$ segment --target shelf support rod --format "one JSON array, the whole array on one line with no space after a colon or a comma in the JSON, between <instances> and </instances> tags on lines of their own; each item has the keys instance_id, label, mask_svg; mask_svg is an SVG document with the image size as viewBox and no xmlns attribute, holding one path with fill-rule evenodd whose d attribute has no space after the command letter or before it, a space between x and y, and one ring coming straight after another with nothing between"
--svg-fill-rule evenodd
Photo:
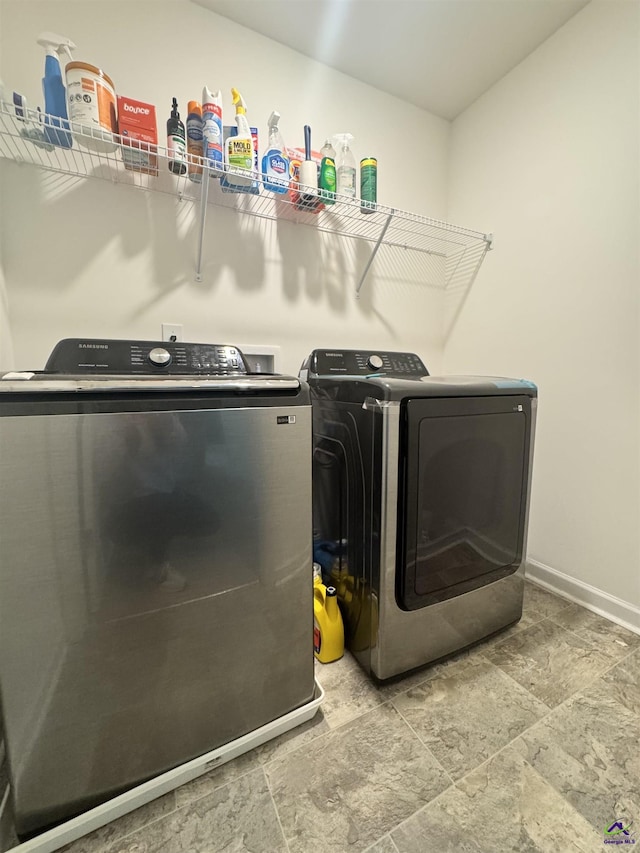
<instances>
[{"instance_id":1,"label":"shelf support rod","mask_svg":"<svg viewBox=\"0 0 640 853\"><path fill-rule=\"evenodd\" d=\"M385 236L394 214L396 210L392 210L389 214L377 240L372 250L371 255L360 278L359 282L356 288L356 298L359 298L361 288L381 244Z\"/></svg>"},{"instance_id":2,"label":"shelf support rod","mask_svg":"<svg viewBox=\"0 0 640 853\"><path fill-rule=\"evenodd\" d=\"M209 169L205 166L202 171L202 181L199 216L199 224L198 243L196 261L196 271L195 280L200 283L203 279L202 274L202 261L204 237L210 175Z\"/></svg>"}]
</instances>

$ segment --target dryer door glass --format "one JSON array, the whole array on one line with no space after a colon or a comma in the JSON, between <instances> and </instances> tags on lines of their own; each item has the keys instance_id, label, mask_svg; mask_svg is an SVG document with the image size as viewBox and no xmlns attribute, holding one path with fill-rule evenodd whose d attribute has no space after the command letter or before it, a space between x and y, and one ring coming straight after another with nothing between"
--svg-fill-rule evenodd
<instances>
[{"instance_id":1,"label":"dryer door glass","mask_svg":"<svg viewBox=\"0 0 640 853\"><path fill-rule=\"evenodd\" d=\"M470 591L514 572L522 560L525 523L530 433L530 398L522 396L500 396L491 398L422 399L406 401L404 425L404 498L401 510L399 546L398 601L406 609L417 609Z\"/></svg>"}]
</instances>

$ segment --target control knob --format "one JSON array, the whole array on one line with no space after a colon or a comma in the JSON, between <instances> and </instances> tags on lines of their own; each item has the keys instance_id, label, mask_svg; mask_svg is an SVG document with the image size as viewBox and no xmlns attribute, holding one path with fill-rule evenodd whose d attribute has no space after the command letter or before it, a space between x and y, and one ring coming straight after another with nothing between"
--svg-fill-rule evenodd
<instances>
[{"instance_id":1,"label":"control knob","mask_svg":"<svg viewBox=\"0 0 640 853\"><path fill-rule=\"evenodd\" d=\"M157 366L167 366L171 361L171 354L165 348L157 347L151 350L148 355L148 358L151 363Z\"/></svg>"},{"instance_id":2,"label":"control knob","mask_svg":"<svg viewBox=\"0 0 640 853\"><path fill-rule=\"evenodd\" d=\"M383 360L379 355L373 354L368 358L367 363L369 367L373 369L378 370L383 367Z\"/></svg>"}]
</instances>

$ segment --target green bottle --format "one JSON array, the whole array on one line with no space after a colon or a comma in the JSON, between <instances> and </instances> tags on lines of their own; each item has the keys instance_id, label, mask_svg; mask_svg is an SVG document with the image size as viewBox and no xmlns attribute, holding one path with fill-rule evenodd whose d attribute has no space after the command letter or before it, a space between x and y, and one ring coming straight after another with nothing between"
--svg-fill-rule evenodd
<instances>
[{"instance_id":1,"label":"green bottle","mask_svg":"<svg viewBox=\"0 0 640 853\"><path fill-rule=\"evenodd\" d=\"M319 182L320 196L325 205L331 205L335 204L336 179L336 168L335 163L336 153L332 145L330 140L326 140L320 152L322 156L320 170Z\"/></svg>"}]
</instances>

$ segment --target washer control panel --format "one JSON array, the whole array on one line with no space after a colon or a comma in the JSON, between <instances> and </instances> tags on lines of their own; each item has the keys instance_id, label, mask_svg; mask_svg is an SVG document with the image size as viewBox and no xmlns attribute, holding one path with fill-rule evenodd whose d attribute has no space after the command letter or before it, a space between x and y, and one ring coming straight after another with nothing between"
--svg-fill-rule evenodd
<instances>
[{"instance_id":1,"label":"washer control panel","mask_svg":"<svg viewBox=\"0 0 640 853\"><path fill-rule=\"evenodd\" d=\"M57 344L47 362L44 372L49 373L78 375L82 373L128 375L197 375L201 374L224 375L243 375L249 372L248 367L240 350L232 345L99 339L64 339Z\"/></svg>"},{"instance_id":2,"label":"washer control panel","mask_svg":"<svg viewBox=\"0 0 640 853\"><path fill-rule=\"evenodd\" d=\"M385 375L400 378L417 378L430 375L424 364L416 354L403 352L348 350L314 350L307 361L308 376L327 376L334 375L357 376Z\"/></svg>"}]
</instances>

